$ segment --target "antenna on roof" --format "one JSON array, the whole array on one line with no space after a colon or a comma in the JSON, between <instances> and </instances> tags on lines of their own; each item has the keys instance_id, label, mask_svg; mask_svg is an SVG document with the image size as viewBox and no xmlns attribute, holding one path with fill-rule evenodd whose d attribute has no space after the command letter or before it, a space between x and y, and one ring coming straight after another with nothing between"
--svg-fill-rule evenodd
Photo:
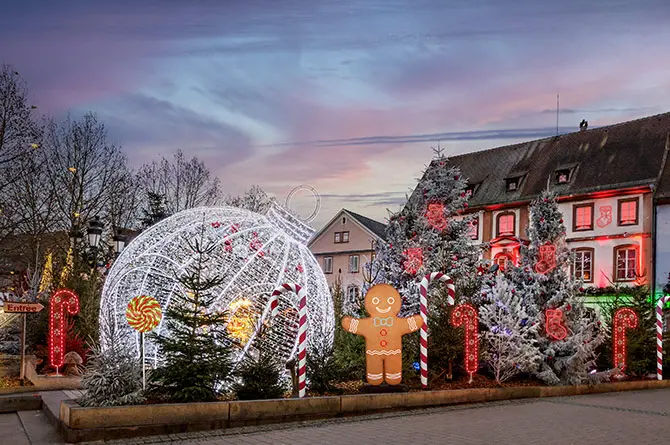
<instances>
[{"instance_id":1,"label":"antenna on roof","mask_svg":"<svg viewBox=\"0 0 670 445\"><path fill-rule=\"evenodd\" d=\"M556 136L558 136L559 130L559 93L557 93L557 97L556 114Z\"/></svg>"}]
</instances>

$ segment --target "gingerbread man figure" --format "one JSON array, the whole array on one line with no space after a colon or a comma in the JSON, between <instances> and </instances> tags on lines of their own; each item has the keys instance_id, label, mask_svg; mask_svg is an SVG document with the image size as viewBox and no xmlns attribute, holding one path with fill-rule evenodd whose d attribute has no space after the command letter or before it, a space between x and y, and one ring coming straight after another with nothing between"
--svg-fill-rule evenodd
<instances>
[{"instance_id":1,"label":"gingerbread man figure","mask_svg":"<svg viewBox=\"0 0 670 445\"><path fill-rule=\"evenodd\" d=\"M358 319L346 316L342 320L342 326L346 331L365 337L366 343L366 360L367 380L370 385L379 385L384 381L390 385L398 385L402 379L402 336L419 330L423 323L420 315L403 318L397 316L401 308L401 297L395 288L386 284L377 284L369 289L365 298L365 309L371 317Z\"/></svg>"}]
</instances>

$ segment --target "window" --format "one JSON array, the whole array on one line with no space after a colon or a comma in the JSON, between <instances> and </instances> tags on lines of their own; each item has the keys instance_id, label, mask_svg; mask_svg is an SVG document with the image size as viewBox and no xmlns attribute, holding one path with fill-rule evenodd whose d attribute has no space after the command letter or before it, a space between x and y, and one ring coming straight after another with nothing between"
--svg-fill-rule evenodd
<instances>
[{"instance_id":1,"label":"window","mask_svg":"<svg viewBox=\"0 0 670 445\"><path fill-rule=\"evenodd\" d=\"M506 190L509 191L514 191L518 190L520 183L520 178L516 177L518 178L510 178L506 179Z\"/></svg>"},{"instance_id":2,"label":"window","mask_svg":"<svg viewBox=\"0 0 670 445\"><path fill-rule=\"evenodd\" d=\"M621 226L630 225L634 225L638 224L638 201L637 197L632 199L623 199L618 201L618 225Z\"/></svg>"},{"instance_id":3,"label":"window","mask_svg":"<svg viewBox=\"0 0 670 445\"><path fill-rule=\"evenodd\" d=\"M357 273L359 270L359 255L350 255L349 258L349 272L352 273Z\"/></svg>"},{"instance_id":4,"label":"window","mask_svg":"<svg viewBox=\"0 0 670 445\"><path fill-rule=\"evenodd\" d=\"M468 197L472 197L476 192L479 186L479 183L475 184L471 184L467 186L466 185L465 192Z\"/></svg>"},{"instance_id":5,"label":"window","mask_svg":"<svg viewBox=\"0 0 670 445\"><path fill-rule=\"evenodd\" d=\"M333 272L333 257L329 256L323 258L323 267L324 273L329 274Z\"/></svg>"},{"instance_id":6,"label":"window","mask_svg":"<svg viewBox=\"0 0 670 445\"><path fill-rule=\"evenodd\" d=\"M593 265L594 249L590 248L579 248L574 250L573 275L575 279L580 279L591 284L593 281Z\"/></svg>"},{"instance_id":7,"label":"window","mask_svg":"<svg viewBox=\"0 0 670 445\"><path fill-rule=\"evenodd\" d=\"M594 203L588 204L582 204L573 206L573 231L578 231L593 230Z\"/></svg>"},{"instance_id":8,"label":"window","mask_svg":"<svg viewBox=\"0 0 670 445\"><path fill-rule=\"evenodd\" d=\"M571 170L569 169L560 169L555 171L555 182L558 184L562 184L569 183L569 182L571 178Z\"/></svg>"},{"instance_id":9,"label":"window","mask_svg":"<svg viewBox=\"0 0 670 445\"><path fill-rule=\"evenodd\" d=\"M343 232L335 232L334 235L334 243L348 243L349 241L349 233L350 232L347 231Z\"/></svg>"},{"instance_id":10,"label":"window","mask_svg":"<svg viewBox=\"0 0 670 445\"><path fill-rule=\"evenodd\" d=\"M615 247L615 271L614 275L616 281L634 281L637 277L638 249L637 245L624 245Z\"/></svg>"},{"instance_id":11,"label":"window","mask_svg":"<svg viewBox=\"0 0 670 445\"><path fill-rule=\"evenodd\" d=\"M508 212L506 213L502 213L497 216L497 236L509 236L515 234L515 214L512 212Z\"/></svg>"},{"instance_id":12,"label":"window","mask_svg":"<svg viewBox=\"0 0 670 445\"><path fill-rule=\"evenodd\" d=\"M479 225L479 217L477 216L469 222L469 235L472 240L477 240L479 236L478 223Z\"/></svg>"},{"instance_id":13,"label":"window","mask_svg":"<svg viewBox=\"0 0 670 445\"><path fill-rule=\"evenodd\" d=\"M347 287L347 295L349 302L354 301L358 299L360 294L360 291L358 286L354 285L351 285Z\"/></svg>"}]
</instances>

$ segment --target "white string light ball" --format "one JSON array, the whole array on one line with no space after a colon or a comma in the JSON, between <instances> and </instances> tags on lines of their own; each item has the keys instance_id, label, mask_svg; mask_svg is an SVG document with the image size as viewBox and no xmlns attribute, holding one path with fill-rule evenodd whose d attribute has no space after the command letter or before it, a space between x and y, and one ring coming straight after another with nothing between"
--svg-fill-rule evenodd
<instances>
[{"instance_id":1,"label":"white string light ball","mask_svg":"<svg viewBox=\"0 0 670 445\"><path fill-rule=\"evenodd\" d=\"M211 259L206 265L204 275L213 274L224 278L224 283L211 290L217 297L213 311L228 311L231 318L228 329L236 346L236 361L241 358L245 349L251 345L256 334L254 327L264 323L268 326L269 341L280 359L286 361L295 357L297 346L298 316L298 299L294 293L283 293L279 299L279 315L270 320L266 311L268 299L275 287L284 283L297 283L306 289L308 313L308 341L317 345L332 345L334 333L334 314L332 298L324 275L318 263L305 244L315 231L274 202L265 215L233 207L199 208L182 211L156 224L143 232L126 247L110 269L102 292L100 315L101 345L105 348L110 344L112 331L121 331L122 337L139 351L139 337L126 322L125 313L128 302L134 297L141 295L152 296L158 300L165 315L174 292L186 292L177 279L197 258L186 243L186 239L197 240L204 228L205 239L216 246ZM145 346L146 359L156 365L161 359L156 347L147 336ZM165 316L155 331L164 334Z\"/></svg>"}]
</instances>

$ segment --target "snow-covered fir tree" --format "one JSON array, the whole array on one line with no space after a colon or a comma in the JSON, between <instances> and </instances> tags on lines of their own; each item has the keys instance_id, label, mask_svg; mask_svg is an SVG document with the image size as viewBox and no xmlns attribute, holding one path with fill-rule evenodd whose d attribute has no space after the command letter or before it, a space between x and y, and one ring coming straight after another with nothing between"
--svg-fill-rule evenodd
<instances>
[{"instance_id":1,"label":"snow-covered fir tree","mask_svg":"<svg viewBox=\"0 0 670 445\"><path fill-rule=\"evenodd\" d=\"M375 260L371 266L375 282L389 283L398 289L403 299L402 316L419 313L419 281L426 273L440 271L450 276L454 281L458 300L472 300L472 295L479 295L481 276L476 273L476 266L479 260L480 249L472 243L470 218L463 214L468 205L467 181L458 168L450 165L439 147L431 163L426 169L414 193L400 212L390 215L384 242L377 243ZM429 352L430 371L451 379L459 370L453 368L463 361L458 359L463 353L463 329L452 326L449 322L452 306L448 305L447 288L438 284L430 289L428 310Z\"/></svg>"},{"instance_id":2,"label":"snow-covered fir tree","mask_svg":"<svg viewBox=\"0 0 670 445\"><path fill-rule=\"evenodd\" d=\"M561 213L558 207L555 193L546 191L530 205L530 219L528 231L529 244L521 247L521 266L509 268L507 274L525 305L528 313L539 326L536 337L542 360L535 375L548 384L580 384L587 381L589 372L595 368L596 348L603 342L603 334L599 325L595 311L587 308L579 292L581 283L573 279L570 273L571 253L565 242L565 230ZM561 311L562 315L560 324L552 323L546 325L546 313L548 309ZM555 245L555 252L542 252L544 246ZM546 331L553 332L564 339L555 339ZM555 260L555 267L549 267Z\"/></svg>"},{"instance_id":3,"label":"snow-covered fir tree","mask_svg":"<svg viewBox=\"0 0 670 445\"><path fill-rule=\"evenodd\" d=\"M430 272L441 271L453 278L458 290L471 289L476 278L475 266L479 259L479 250L473 243L470 235L471 227L471 218L461 215L468 205L467 180L462 175L458 167L449 166L442 150L438 148L431 163L426 169L417 189L404 208L399 212L390 214L386 232L386 241L377 243L375 263L371 267L378 268L380 273L376 273L376 282L390 283L397 288L404 297L404 313L414 313L418 312L418 290L416 286L416 278Z\"/></svg>"},{"instance_id":4,"label":"snow-covered fir tree","mask_svg":"<svg viewBox=\"0 0 670 445\"><path fill-rule=\"evenodd\" d=\"M142 390L142 374L140 361L135 352L129 348L124 334L113 325L101 328L111 330L109 336L110 340L108 348L104 349L97 345L92 345L85 373L82 378L83 395L76 401L82 406L117 406L142 404L145 400Z\"/></svg>"},{"instance_id":5,"label":"snow-covered fir tree","mask_svg":"<svg viewBox=\"0 0 670 445\"><path fill-rule=\"evenodd\" d=\"M537 345L537 332L539 324L533 323L533 319L528 312L537 313L537 310L529 310L533 302L529 301L524 304L521 298L504 274L498 274L493 285L484 297L479 309L479 322L488 329L481 334L485 345L486 354L485 361L497 382L502 383L520 373L532 372L536 370L542 358Z\"/></svg>"}]
</instances>

